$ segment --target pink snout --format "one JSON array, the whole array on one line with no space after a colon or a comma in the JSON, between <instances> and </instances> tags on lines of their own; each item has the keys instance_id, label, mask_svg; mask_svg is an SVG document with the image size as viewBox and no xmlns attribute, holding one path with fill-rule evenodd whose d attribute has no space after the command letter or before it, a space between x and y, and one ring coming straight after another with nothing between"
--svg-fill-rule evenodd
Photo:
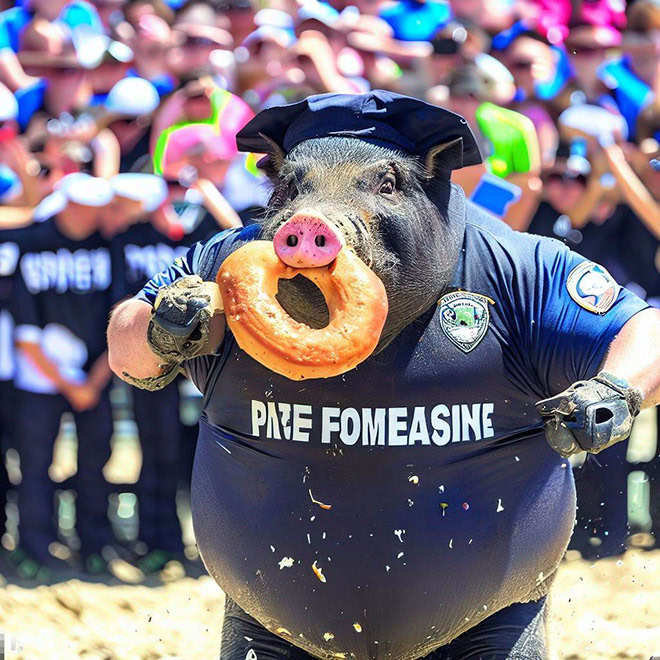
<instances>
[{"instance_id":1,"label":"pink snout","mask_svg":"<svg viewBox=\"0 0 660 660\"><path fill-rule=\"evenodd\" d=\"M323 215L310 211L304 210L298 212L279 228L273 239L275 252L284 263L294 268L311 268L325 266L334 260L344 245L343 238L333 226Z\"/></svg>"}]
</instances>

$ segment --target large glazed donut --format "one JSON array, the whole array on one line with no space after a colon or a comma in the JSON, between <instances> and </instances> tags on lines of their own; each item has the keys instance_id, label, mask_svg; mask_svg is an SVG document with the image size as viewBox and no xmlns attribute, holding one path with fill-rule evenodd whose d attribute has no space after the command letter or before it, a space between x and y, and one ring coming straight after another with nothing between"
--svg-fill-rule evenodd
<instances>
[{"instance_id":1,"label":"large glazed donut","mask_svg":"<svg viewBox=\"0 0 660 660\"><path fill-rule=\"evenodd\" d=\"M266 367L293 380L333 377L352 369L372 353L378 343L388 311L387 297L382 281L349 249L343 248L331 264L323 267L298 269L288 266L277 257L271 241L254 241L244 245L226 259L218 272L217 281L222 295L227 323L241 348ZM311 280L323 292L329 312L329 325L320 329L314 329L293 319L276 300L279 279L290 279L300 274Z\"/></svg>"}]
</instances>

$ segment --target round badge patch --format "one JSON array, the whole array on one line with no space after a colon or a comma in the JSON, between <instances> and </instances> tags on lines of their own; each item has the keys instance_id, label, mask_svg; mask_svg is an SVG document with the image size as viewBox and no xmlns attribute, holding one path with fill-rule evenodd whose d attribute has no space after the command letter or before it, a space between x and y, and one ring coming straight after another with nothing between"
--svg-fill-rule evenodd
<instances>
[{"instance_id":1,"label":"round badge patch","mask_svg":"<svg viewBox=\"0 0 660 660\"><path fill-rule=\"evenodd\" d=\"M569 275L566 284L569 294L574 301L587 310L597 314L604 314L611 308L618 296L620 287L606 269L599 265L589 261L585 261L572 270Z\"/></svg>"},{"instance_id":2,"label":"round badge patch","mask_svg":"<svg viewBox=\"0 0 660 660\"><path fill-rule=\"evenodd\" d=\"M483 339L488 329L490 317L488 305L490 300L483 295L467 292L457 291L446 294L439 299L441 325L443 332L452 343L465 353L472 351Z\"/></svg>"}]
</instances>

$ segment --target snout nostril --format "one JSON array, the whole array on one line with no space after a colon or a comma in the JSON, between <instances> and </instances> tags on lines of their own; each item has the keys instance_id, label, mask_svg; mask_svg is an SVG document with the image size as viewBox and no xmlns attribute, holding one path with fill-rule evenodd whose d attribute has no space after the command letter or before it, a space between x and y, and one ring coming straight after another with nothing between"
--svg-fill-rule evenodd
<instances>
[{"instance_id":1,"label":"snout nostril","mask_svg":"<svg viewBox=\"0 0 660 660\"><path fill-rule=\"evenodd\" d=\"M323 235L317 235L315 238L315 242L316 246L321 247L321 248L325 246L326 242L326 237Z\"/></svg>"},{"instance_id":2,"label":"snout nostril","mask_svg":"<svg viewBox=\"0 0 660 660\"><path fill-rule=\"evenodd\" d=\"M291 247L295 247L298 243L298 238L294 234L291 234L287 237L286 242L287 246Z\"/></svg>"}]
</instances>

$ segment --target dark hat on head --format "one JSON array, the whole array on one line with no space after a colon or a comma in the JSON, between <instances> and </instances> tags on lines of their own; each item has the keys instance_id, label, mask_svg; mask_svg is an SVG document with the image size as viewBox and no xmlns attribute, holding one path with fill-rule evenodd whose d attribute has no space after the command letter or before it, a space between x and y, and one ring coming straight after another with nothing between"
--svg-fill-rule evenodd
<instances>
[{"instance_id":1,"label":"dark hat on head","mask_svg":"<svg viewBox=\"0 0 660 660\"><path fill-rule=\"evenodd\" d=\"M237 135L238 150L265 153L274 151L267 139L274 141L286 153L305 140L330 136L354 138L423 157L430 147L462 138L462 149L452 150L454 161L448 164L451 169L481 163L481 157L476 141L465 119L452 112L417 99L382 90L375 90L361 95L333 94L315 95L297 103L269 108L260 112Z\"/></svg>"}]
</instances>

